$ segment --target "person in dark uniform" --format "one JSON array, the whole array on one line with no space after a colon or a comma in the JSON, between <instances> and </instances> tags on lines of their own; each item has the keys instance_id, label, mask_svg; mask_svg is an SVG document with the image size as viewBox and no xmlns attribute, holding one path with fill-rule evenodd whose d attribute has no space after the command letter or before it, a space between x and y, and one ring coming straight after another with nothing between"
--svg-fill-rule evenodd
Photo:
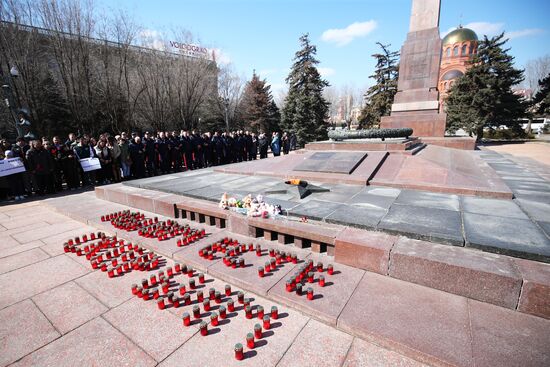
<instances>
[{"instance_id":1,"label":"person in dark uniform","mask_svg":"<svg viewBox=\"0 0 550 367\"><path fill-rule=\"evenodd\" d=\"M184 156L186 169L190 170L194 169L193 154L193 144L188 132L189 131L184 131L184 135L181 138L182 143L183 147Z\"/></svg>"},{"instance_id":2,"label":"person in dark uniform","mask_svg":"<svg viewBox=\"0 0 550 367\"><path fill-rule=\"evenodd\" d=\"M268 154L269 142L267 138L265 133L261 133L259 136L258 141L259 150L260 154L260 159L262 159L267 158Z\"/></svg>"},{"instance_id":3,"label":"person in dark uniform","mask_svg":"<svg viewBox=\"0 0 550 367\"><path fill-rule=\"evenodd\" d=\"M156 143L149 132L145 132L142 143L143 143L145 151L145 158L146 170L148 177L157 175L157 154Z\"/></svg>"},{"instance_id":4,"label":"person in dark uniform","mask_svg":"<svg viewBox=\"0 0 550 367\"><path fill-rule=\"evenodd\" d=\"M54 167L54 162L51 154L43 146L41 140L34 140L31 149L27 151L26 157L32 174L35 176L37 184L37 194L42 195L55 192L53 179Z\"/></svg>"},{"instance_id":5,"label":"person in dark uniform","mask_svg":"<svg viewBox=\"0 0 550 367\"><path fill-rule=\"evenodd\" d=\"M132 162L131 169L131 173L132 177L137 178L143 178L145 174L145 149L140 137L136 136L130 144L129 149L130 158Z\"/></svg>"},{"instance_id":6,"label":"person in dark uniform","mask_svg":"<svg viewBox=\"0 0 550 367\"><path fill-rule=\"evenodd\" d=\"M179 172L181 171L182 163L182 143L175 131L172 134L170 138L171 152L171 158L173 170L175 172Z\"/></svg>"},{"instance_id":7,"label":"person in dark uniform","mask_svg":"<svg viewBox=\"0 0 550 367\"><path fill-rule=\"evenodd\" d=\"M158 136L156 142L159 159L159 164L162 175L168 173L169 169L169 159L170 161L169 152L168 140L166 137L165 132L161 131Z\"/></svg>"}]
</instances>

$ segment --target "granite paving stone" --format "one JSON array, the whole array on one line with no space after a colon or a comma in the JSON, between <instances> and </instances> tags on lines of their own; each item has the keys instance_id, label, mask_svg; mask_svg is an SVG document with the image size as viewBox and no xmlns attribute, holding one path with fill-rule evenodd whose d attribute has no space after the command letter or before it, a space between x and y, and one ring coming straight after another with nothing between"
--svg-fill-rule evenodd
<instances>
[{"instance_id":1,"label":"granite paving stone","mask_svg":"<svg viewBox=\"0 0 550 367\"><path fill-rule=\"evenodd\" d=\"M380 275L367 272L343 310L338 320L338 326L342 330L361 337L378 345L392 349L426 363L444 362L450 365L463 366L473 366L469 325L467 299L462 297Z\"/></svg>"},{"instance_id":2,"label":"granite paving stone","mask_svg":"<svg viewBox=\"0 0 550 367\"><path fill-rule=\"evenodd\" d=\"M295 207L290 210L289 214L295 216L305 216L310 219L321 220L329 215L342 206L342 204L324 201L315 200L311 200L306 203L299 205Z\"/></svg>"},{"instance_id":3,"label":"granite paving stone","mask_svg":"<svg viewBox=\"0 0 550 367\"><path fill-rule=\"evenodd\" d=\"M544 259L550 259L550 240L532 221L520 219L499 217L469 213L464 213L464 228L467 246L479 248L485 250L527 258L543 260Z\"/></svg>"},{"instance_id":4,"label":"granite paving stone","mask_svg":"<svg viewBox=\"0 0 550 367\"><path fill-rule=\"evenodd\" d=\"M90 366L127 366L144 367L155 366L156 362L143 351L101 317L98 317L31 354L19 361L13 366L54 366L59 367Z\"/></svg>"},{"instance_id":5,"label":"granite paving stone","mask_svg":"<svg viewBox=\"0 0 550 367\"><path fill-rule=\"evenodd\" d=\"M164 359L190 338L199 331L197 327L184 327L182 323L182 319L165 310L159 310L155 301L146 302L141 299L134 297L106 313L103 317L117 329L129 337L132 341L138 345L158 362Z\"/></svg>"},{"instance_id":6,"label":"granite paving stone","mask_svg":"<svg viewBox=\"0 0 550 367\"><path fill-rule=\"evenodd\" d=\"M3 291L0 300L0 309L5 307L74 279L86 274L89 271L65 255L60 255L4 274L0 275L0 287Z\"/></svg>"},{"instance_id":7,"label":"granite paving stone","mask_svg":"<svg viewBox=\"0 0 550 367\"><path fill-rule=\"evenodd\" d=\"M533 220L546 222L550 222L550 204L548 203L540 202L532 200L529 200L522 198L515 199L519 204L527 213Z\"/></svg>"},{"instance_id":8,"label":"granite paving stone","mask_svg":"<svg viewBox=\"0 0 550 367\"><path fill-rule=\"evenodd\" d=\"M410 190L402 190L395 202L399 204L416 206L429 208L433 208L457 211L459 210L459 197L456 195Z\"/></svg>"},{"instance_id":9,"label":"granite paving stone","mask_svg":"<svg viewBox=\"0 0 550 367\"><path fill-rule=\"evenodd\" d=\"M29 243L20 244L16 241L11 239L11 237L7 236L2 238L2 244L0 244L0 258L4 258L30 250L36 248L43 246L43 242L39 240L28 242Z\"/></svg>"},{"instance_id":10,"label":"granite paving stone","mask_svg":"<svg viewBox=\"0 0 550 367\"><path fill-rule=\"evenodd\" d=\"M82 223L72 220L67 220L66 222L53 225L49 225L44 227L37 228L26 232L15 234L13 236L16 240L22 243L29 242L35 240L46 238L60 233L66 231L77 228L82 227Z\"/></svg>"},{"instance_id":11,"label":"granite paving stone","mask_svg":"<svg viewBox=\"0 0 550 367\"><path fill-rule=\"evenodd\" d=\"M460 213L456 211L433 208L394 204L391 207L387 215L379 223L378 228L394 233L406 235L410 237L448 244L462 246L464 241L462 234L462 223Z\"/></svg>"},{"instance_id":12,"label":"granite paving stone","mask_svg":"<svg viewBox=\"0 0 550 367\"><path fill-rule=\"evenodd\" d=\"M324 219L328 222L362 228L375 228L383 217L387 214L387 210L381 208L369 206L355 205L344 205L340 206L333 212Z\"/></svg>"},{"instance_id":13,"label":"granite paving stone","mask_svg":"<svg viewBox=\"0 0 550 367\"><path fill-rule=\"evenodd\" d=\"M286 292L286 281L292 274L280 280L268 293L271 297L277 301L302 311L330 325L335 325L338 317L365 273L363 270L340 264L334 264L332 258L325 255L312 253L306 260L312 259L315 264L322 262L325 268L329 263L333 263L334 269L334 275L330 276L325 271L321 273L314 272L315 280L313 284L305 282L304 287L304 294L299 296L294 292ZM307 287L313 288L314 294L314 300L308 300L305 293ZM326 283L325 287L319 287L318 280L319 275L324 275Z\"/></svg>"},{"instance_id":14,"label":"granite paving stone","mask_svg":"<svg viewBox=\"0 0 550 367\"><path fill-rule=\"evenodd\" d=\"M498 216L522 219L529 219L527 216L513 200L492 199L469 196L461 196L461 202L463 211L466 212L494 216Z\"/></svg>"},{"instance_id":15,"label":"granite paving stone","mask_svg":"<svg viewBox=\"0 0 550 367\"><path fill-rule=\"evenodd\" d=\"M352 197L345 200L350 204L357 205L365 207L369 207L387 209L394 203L396 198L400 191L396 189L388 189L388 192L383 191L384 189L377 188L373 190L365 190L358 193ZM396 192L394 197L393 192Z\"/></svg>"},{"instance_id":16,"label":"granite paving stone","mask_svg":"<svg viewBox=\"0 0 550 367\"><path fill-rule=\"evenodd\" d=\"M199 366L222 366L226 367L237 366L275 366L295 339L309 319L295 310L279 307L279 319L271 322L271 329L263 332L262 340L257 341L255 349L251 350L246 347L246 334L253 331L254 324L259 322L258 318L246 319L241 311L234 316L228 319L228 322L215 328L209 327L209 334L205 337L198 333L185 343L159 365L163 367L174 366L183 367L188 366L192 367ZM244 344L245 360L237 361L234 357L234 347L236 343ZM259 297L254 297L253 305L261 304L268 311L274 303Z\"/></svg>"},{"instance_id":17,"label":"granite paving stone","mask_svg":"<svg viewBox=\"0 0 550 367\"><path fill-rule=\"evenodd\" d=\"M523 278L522 290L518 306L519 311L548 319L550 319L550 264L521 259L513 259Z\"/></svg>"},{"instance_id":18,"label":"granite paving stone","mask_svg":"<svg viewBox=\"0 0 550 367\"><path fill-rule=\"evenodd\" d=\"M25 301L15 304L0 311L0 366L6 366L15 361L41 347L59 337L60 335L46 318L30 300Z\"/></svg>"},{"instance_id":19,"label":"granite paving stone","mask_svg":"<svg viewBox=\"0 0 550 367\"><path fill-rule=\"evenodd\" d=\"M550 237L550 222L537 222L537 223L543 230L546 234L546 235Z\"/></svg>"},{"instance_id":20,"label":"granite paving stone","mask_svg":"<svg viewBox=\"0 0 550 367\"><path fill-rule=\"evenodd\" d=\"M358 338L354 338L353 342L342 367L384 367L388 366L397 367L427 367L427 365L404 356L392 351L382 348Z\"/></svg>"},{"instance_id":21,"label":"granite paving stone","mask_svg":"<svg viewBox=\"0 0 550 367\"><path fill-rule=\"evenodd\" d=\"M48 318L59 332L65 334L107 311L109 309L102 304L87 292L72 281L37 295L32 298L35 303L39 308Z\"/></svg>"},{"instance_id":22,"label":"granite paving stone","mask_svg":"<svg viewBox=\"0 0 550 367\"><path fill-rule=\"evenodd\" d=\"M0 259L0 274L1 274L38 262L49 258L48 254L39 248L34 248L27 251L21 252L17 254L11 256L5 257Z\"/></svg>"},{"instance_id":23,"label":"granite paving stone","mask_svg":"<svg viewBox=\"0 0 550 367\"><path fill-rule=\"evenodd\" d=\"M310 320L297 336L295 340L277 365L279 367L310 366L325 367L341 366L352 343L353 337L350 335L314 320Z\"/></svg>"},{"instance_id":24,"label":"granite paving stone","mask_svg":"<svg viewBox=\"0 0 550 367\"><path fill-rule=\"evenodd\" d=\"M550 348L548 348L550 339L550 321L537 317L498 307L477 301L468 300L470 312L473 354L475 365L480 367L507 366L537 367L550 365Z\"/></svg>"}]
</instances>

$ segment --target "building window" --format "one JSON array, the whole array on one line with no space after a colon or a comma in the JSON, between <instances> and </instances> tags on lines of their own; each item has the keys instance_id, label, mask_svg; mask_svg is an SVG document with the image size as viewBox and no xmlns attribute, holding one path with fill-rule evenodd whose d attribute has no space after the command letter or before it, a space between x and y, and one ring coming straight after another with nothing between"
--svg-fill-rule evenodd
<instances>
[{"instance_id":1,"label":"building window","mask_svg":"<svg viewBox=\"0 0 550 367\"><path fill-rule=\"evenodd\" d=\"M467 55L467 51L468 47L467 44L464 44L462 47L462 56L463 56Z\"/></svg>"},{"instance_id":2,"label":"building window","mask_svg":"<svg viewBox=\"0 0 550 367\"><path fill-rule=\"evenodd\" d=\"M453 50L453 56L459 56L459 50L458 46L455 46Z\"/></svg>"},{"instance_id":3,"label":"building window","mask_svg":"<svg viewBox=\"0 0 550 367\"><path fill-rule=\"evenodd\" d=\"M447 48L445 53L446 55L446 57L450 57L451 55L451 48Z\"/></svg>"}]
</instances>

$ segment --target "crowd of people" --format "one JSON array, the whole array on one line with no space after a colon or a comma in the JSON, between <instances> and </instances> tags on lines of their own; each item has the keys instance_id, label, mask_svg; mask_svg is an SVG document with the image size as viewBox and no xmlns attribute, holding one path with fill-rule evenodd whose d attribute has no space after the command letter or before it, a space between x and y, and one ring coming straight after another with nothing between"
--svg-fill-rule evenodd
<instances>
[{"instance_id":1,"label":"crowd of people","mask_svg":"<svg viewBox=\"0 0 550 367\"><path fill-rule=\"evenodd\" d=\"M267 158L270 151L274 157L288 153L296 148L296 136L292 134L274 132L270 135L263 133L257 134L247 131L201 133L182 130L178 135L176 131L155 133L145 132L142 136L134 131L130 134L124 132L115 136L105 133L96 138L85 134L80 136L71 133L65 141L58 136L29 140L20 136L13 145L5 140L0 141L0 159L20 158L24 162L25 171L0 177L0 189L3 198L11 200L21 200L28 196L49 194L65 190L74 190L80 187L86 187L176 172L251 160ZM87 158L97 158L100 163L100 169L84 171L80 161Z\"/></svg>"}]
</instances>

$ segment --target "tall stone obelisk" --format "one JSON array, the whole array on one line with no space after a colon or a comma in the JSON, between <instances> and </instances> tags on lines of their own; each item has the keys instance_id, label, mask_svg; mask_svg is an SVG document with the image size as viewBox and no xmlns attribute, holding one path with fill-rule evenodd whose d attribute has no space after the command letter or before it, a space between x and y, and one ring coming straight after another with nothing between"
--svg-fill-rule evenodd
<instances>
[{"instance_id":1,"label":"tall stone obelisk","mask_svg":"<svg viewBox=\"0 0 550 367\"><path fill-rule=\"evenodd\" d=\"M439 100L438 81L441 57L441 41L439 33L440 0L413 0L410 22L410 26L407 38L401 49L398 85L398 91L395 97L390 116L383 117L381 121L381 127L388 128L408 127L413 128L414 136L443 137L445 132L446 114L440 111Z\"/></svg>"}]
</instances>

